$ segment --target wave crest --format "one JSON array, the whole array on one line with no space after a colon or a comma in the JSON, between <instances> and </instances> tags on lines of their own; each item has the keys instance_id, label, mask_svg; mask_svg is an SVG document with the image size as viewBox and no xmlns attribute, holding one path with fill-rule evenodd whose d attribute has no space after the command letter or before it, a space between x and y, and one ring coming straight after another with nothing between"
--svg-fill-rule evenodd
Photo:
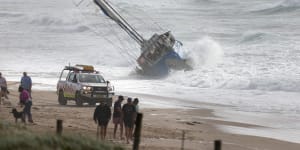
<instances>
[{"instance_id":1,"label":"wave crest","mask_svg":"<svg viewBox=\"0 0 300 150\"><path fill-rule=\"evenodd\" d=\"M31 24L43 26L62 26L78 24L78 22L73 20L64 20L64 19L59 17L45 16L35 16L34 19L30 20L29 23Z\"/></svg>"},{"instance_id":2,"label":"wave crest","mask_svg":"<svg viewBox=\"0 0 300 150\"><path fill-rule=\"evenodd\" d=\"M34 19L29 20L29 24L31 24L35 26L38 26L43 27L50 31L57 32L67 33L70 32L84 32L89 30L91 29L87 26L83 25L77 20L70 17L60 18L62 17L48 16L43 15L41 16L35 16Z\"/></svg>"},{"instance_id":3,"label":"wave crest","mask_svg":"<svg viewBox=\"0 0 300 150\"><path fill-rule=\"evenodd\" d=\"M19 17L23 16L23 14L14 12L13 13L11 12L0 12L0 18L3 17L3 18L10 17Z\"/></svg>"},{"instance_id":4,"label":"wave crest","mask_svg":"<svg viewBox=\"0 0 300 150\"><path fill-rule=\"evenodd\" d=\"M239 43L249 43L256 42L261 41L259 42L263 41L269 37L269 35L263 32L259 32L258 30L258 32L254 31L247 31L249 32L245 32L242 36L241 41L240 39Z\"/></svg>"},{"instance_id":5,"label":"wave crest","mask_svg":"<svg viewBox=\"0 0 300 150\"><path fill-rule=\"evenodd\" d=\"M204 67L192 71L186 72L173 72L171 76L165 80L167 80L170 82L182 85L189 87L203 88L218 89L244 90L254 90L271 91L300 92L300 80L296 78L281 76L274 76L266 75L268 76L260 75L254 75L251 71L243 70L245 71L240 70L240 72L230 71L229 70L216 67L214 68L210 67Z\"/></svg>"},{"instance_id":6,"label":"wave crest","mask_svg":"<svg viewBox=\"0 0 300 150\"><path fill-rule=\"evenodd\" d=\"M262 14L270 14L287 13L296 11L300 9L300 1L298 0L285 0L281 2L272 6L272 7L261 9L253 12L256 12Z\"/></svg>"}]
</instances>

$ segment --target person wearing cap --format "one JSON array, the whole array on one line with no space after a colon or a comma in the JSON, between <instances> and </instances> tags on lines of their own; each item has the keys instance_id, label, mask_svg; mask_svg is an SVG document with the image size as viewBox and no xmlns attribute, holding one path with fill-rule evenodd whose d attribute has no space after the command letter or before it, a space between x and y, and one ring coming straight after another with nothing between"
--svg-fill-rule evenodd
<instances>
[{"instance_id":1,"label":"person wearing cap","mask_svg":"<svg viewBox=\"0 0 300 150\"><path fill-rule=\"evenodd\" d=\"M6 79L3 77L1 71L0 73L0 85L1 91L0 89L1 93L1 96L3 96L7 99L8 99L7 93L8 95L7 84ZM0 99L1 98L3 97L0 97Z\"/></svg>"},{"instance_id":2,"label":"person wearing cap","mask_svg":"<svg viewBox=\"0 0 300 150\"><path fill-rule=\"evenodd\" d=\"M132 100L133 99L129 98L128 97L127 102L122 108L123 119L125 127L125 134L127 142L127 144L129 144L129 140L132 140L132 136L133 126L135 120L134 117L136 117L136 110L134 104L133 106Z\"/></svg>"},{"instance_id":3,"label":"person wearing cap","mask_svg":"<svg viewBox=\"0 0 300 150\"><path fill-rule=\"evenodd\" d=\"M111 110L110 108L106 103L102 102L101 101L100 105L97 106L94 112L94 120L97 125L97 130L100 125L101 131L100 129L101 140L105 140L107 128L107 126L111 117ZM98 129L97 131L97 137L98 135Z\"/></svg>"},{"instance_id":4,"label":"person wearing cap","mask_svg":"<svg viewBox=\"0 0 300 150\"><path fill-rule=\"evenodd\" d=\"M118 126L119 124L120 126L120 139L123 139L123 125L122 112L121 108L122 102L124 99L124 98L121 94L118 98L118 99L114 104L113 120L114 126L114 130L113 137L116 138L116 134Z\"/></svg>"}]
</instances>

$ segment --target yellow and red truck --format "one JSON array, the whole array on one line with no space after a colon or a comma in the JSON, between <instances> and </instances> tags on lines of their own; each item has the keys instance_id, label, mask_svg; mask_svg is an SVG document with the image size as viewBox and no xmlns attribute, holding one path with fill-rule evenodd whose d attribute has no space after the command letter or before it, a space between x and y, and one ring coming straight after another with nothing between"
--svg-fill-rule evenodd
<instances>
[{"instance_id":1,"label":"yellow and red truck","mask_svg":"<svg viewBox=\"0 0 300 150\"><path fill-rule=\"evenodd\" d=\"M74 66L65 66L61 73L57 84L57 88L58 102L62 105L66 105L69 100L74 100L77 106L81 106L85 103L88 103L90 105L94 105L97 103L103 102L112 107L112 101L114 94L114 88L109 81L106 81L103 77L98 71L94 70L94 67L89 65L76 65Z\"/></svg>"}]
</instances>

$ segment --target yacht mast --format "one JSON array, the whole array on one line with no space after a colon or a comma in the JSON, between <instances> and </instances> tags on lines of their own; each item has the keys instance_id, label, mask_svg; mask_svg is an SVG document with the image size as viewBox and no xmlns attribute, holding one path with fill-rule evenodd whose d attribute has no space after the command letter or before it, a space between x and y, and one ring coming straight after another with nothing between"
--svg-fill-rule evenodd
<instances>
[{"instance_id":1,"label":"yacht mast","mask_svg":"<svg viewBox=\"0 0 300 150\"><path fill-rule=\"evenodd\" d=\"M132 38L141 46L143 44L144 40L144 38L128 23L113 7L105 0L94 0L95 4L100 7L100 8L104 13L106 15L116 22L122 29L126 31L128 35Z\"/></svg>"}]
</instances>

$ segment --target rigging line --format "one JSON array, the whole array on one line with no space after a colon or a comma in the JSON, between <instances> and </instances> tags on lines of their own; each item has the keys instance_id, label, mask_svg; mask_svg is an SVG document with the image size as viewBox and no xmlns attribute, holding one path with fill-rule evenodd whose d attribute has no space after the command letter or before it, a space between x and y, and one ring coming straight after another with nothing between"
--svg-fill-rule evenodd
<instances>
[{"instance_id":1,"label":"rigging line","mask_svg":"<svg viewBox=\"0 0 300 150\"><path fill-rule=\"evenodd\" d=\"M137 56L133 53L135 52L129 53L131 52L128 47L128 45L126 49L126 50L120 52L125 53L123 52L127 53L127 55L133 58L137 58ZM117 32L114 31L116 30L110 30L115 33L112 33L117 36L116 37L120 42L122 45L126 45L129 43L127 42L128 43L124 42L126 40L122 40L120 35L119 37L117 33ZM135 47L129 47L132 49L137 48ZM133 63L135 63L135 60L133 60Z\"/></svg>"},{"instance_id":2,"label":"rigging line","mask_svg":"<svg viewBox=\"0 0 300 150\"><path fill-rule=\"evenodd\" d=\"M96 28L87 24L83 24L85 25L92 29L91 31L98 36L101 36L102 37L112 45L118 48L119 49L125 49L119 46L114 44L116 42L114 42L107 38L102 36L99 32L99 31L96 30ZM127 62L132 65L135 65L135 63L134 63L128 59L127 58ZM82 17L83 16L86 20L88 18L84 15L82 14L84 13L80 13ZM78 8L79 11L81 9L78 7L79 5L78 6L74 5ZM122 52L121 54L126 57ZM75 4L74 1L75 0L73 0L73 4ZM91 4L86 5L88 6Z\"/></svg>"},{"instance_id":3,"label":"rigging line","mask_svg":"<svg viewBox=\"0 0 300 150\"><path fill-rule=\"evenodd\" d=\"M119 52L122 53L123 56L125 56L124 53L128 54L126 55L133 58L137 58L138 57L134 57L129 51L128 48L124 48L123 46L123 50ZM111 29L113 30L110 30L113 35L115 35L115 37L116 37L119 42L120 40L121 45L126 45L124 41L118 36L117 32L114 31L116 30ZM133 65L134 61L133 59L132 59L127 59L130 60L132 63Z\"/></svg>"},{"instance_id":4,"label":"rigging line","mask_svg":"<svg viewBox=\"0 0 300 150\"><path fill-rule=\"evenodd\" d=\"M140 45L143 43L141 43L141 39L139 39L138 35L135 35L138 33L134 33L132 27L131 30L129 25L126 26L126 23L124 19L122 23L122 19L119 14L116 13L118 12L114 12L113 8L106 2L104 1L106 0L102 0L103 3L106 3L106 6L104 6L108 9L111 9L108 11L114 14L112 15L108 14L104 8L102 7L105 7L101 5L99 1L95 0L94 1L94 3L99 6L99 7L106 15L107 16L109 17L117 23L122 29L126 31L129 36L133 39Z\"/></svg>"},{"instance_id":5,"label":"rigging line","mask_svg":"<svg viewBox=\"0 0 300 150\"><path fill-rule=\"evenodd\" d=\"M80 4L81 6L81 3L85 0L82 0L77 4L74 3L77 8ZM73 0L73 2L74 2L74 1Z\"/></svg>"},{"instance_id":6,"label":"rigging line","mask_svg":"<svg viewBox=\"0 0 300 150\"><path fill-rule=\"evenodd\" d=\"M135 58L136 59L138 57L137 54L136 56L134 52L130 53L131 52L127 46L127 49L123 48L125 50L121 51L121 53L125 53L123 52L127 53L127 55L133 58L134 58L134 60L132 58L133 63L136 64ZM123 42L126 41L122 39L121 36L117 36L120 35L116 32L114 31L116 30L111 29L110 31L114 33L111 34L115 35L115 36L118 40L119 41L122 43L124 44L122 45L128 45L128 41L127 43ZM111 25L107 24L104 24L109 28L111 28ZM108 22L108 19L106 22L112 23L111 22L110 18ZM132 49L137 47L131 47ZM114 23L115 25L115 22Z\"/></svg>"},{"instance_id":7,"label":"rigging line","mask_svg":"<svg viewBox=\"0 0 300 150\"><path fill-rule=\"evenodd\" d=\"M113 8L113 12L114 10L115 12L127 26L123 26L128 29L128 27L132 30L128 30L132 33L133 30L133 35L138 37L136 38L142 43L144 39L143 38L129 23L116 11L113 7L112 8L109 4L109 8L110 6L112 10Z\"/></svg>"},{"instance_id":8,"label":"rigging line","mask_svg":"<svg viewBox=\"0 0 300 150\"><path fill-rule=\"evenodd\" d=\"M126 27L126 21L124 20L122 20L122 18L108 3L104 0L101 1L104 3L105 3L107 8L111 10L108 10L112 12L114 16L109 15L111 14L106 13L106 10L102 7L104 6L101 6L100 2L96 0L94 0L94 3L99 6L99 8L103 11L104 11L105 14L113 20L122 28L128 33L126 34L129 34L131 38L135 39L137 43L141 44L141 38L140 40L137 34L139 33L134 33L134 30L128 23ZM116 17L118 18L115 18Z\"/></svg>"},{"instance_id":9,"label":"rigging line","mask_svg":"<svg viewBox=\"0 0 300 150\"><path fill-rule=\"evenodd\" d=\"M129 63L132 65L136 65L136 61L135 60L138 56L133 53L128 53L131 52L126 49L122 47L120 47L118 46L119 49L123 49L123 51L121 51L122 55L126 57L126 55L125 56L124 52L127 53L127 56L132 57L132 59L128 59L127 59ZM104 38L112 44L112 45L116 46L113 41L106 38ZM106 24L103 25L105 25L109 28L110 28L112 27ZM119 39L119 41L124 41L120 39ZM117 35L119 34L115 34L113 35ZM92 2L88 3L91 4L91 3ZM115 30L110 30L113 31ZM130 63L129 60L131 61Z\"/></svg>"},{"instance_id":10,"label":"rigging line","mask_svg":"<svg viewBox=\"0 0 300 150\"><path fill-rule=\"evenodd\" d=\"M123 47L120 47L121 51L119 51L123 56L128 58L128 57L132 59L127 59L128 62L132 65L136 65L135 59L138 57L130 53L130 51L129 51L127 47L127 49ZM115 30L111 29L110 32L111 33L116 36L114 37L118 39L117 40L121 42L121 44L124 43L123 45L125 45L124 39L123 41L121 38L120 38ZM105 25L109 28L110 28L112 27L108 24L103 24ZM110 41L109 39L110 43L114 44L116 43L111 40ZM108 40L107 38L104 39Z\"/></svg>"},{"instance_id":11,"label":"rigging line","mask_svg":"<svg viewBox=\"0 0 300 150\"><path fill-rule=\"evenodd\" d=\"M80 5L85 1L87 0L82 0L77 3L74 1L76 0L72 0L73 3L78 9ZM91 1L89 1L86 6L87 8L91 3Z\"/></svg>"},{"instance_id":12,"label":"rigging line","mask_svg":"<svg viewBox=\"0 0 300 150\"><path fill-rule=\"evenodd\" d=\"M122 28L126 31L124 32L127 32L129 36L133 38L136 42L140 44L142 42L136 37L137 36L133 34L135 33L133 33L125 26L121 23L118 22L117 24Z\"/></svg>"},{"instance_id":13,"label":"rigging line","mask_svg":"<svg viewBox=\"0 0 300 150\"><path fill-rule=\"evenodd\" d=\"M138 36L139 39L140 37L139 41L140 39L140 43L142 43L144 39L143 38L135 29L131 26L130 25L116 10L108 3L104 0L105 3L115 12L126 25Z\"/></svg>"},{"instance_id":14,"label":"rigging line","mask_svg":"<svg viewBox=\"0 0 300 150\"><path fill-rule=\"evenodd\" d=\"M157 30L160 30L164 32L165 31L166 31L159 23L153 20L153 18L146 13L142 14L146 16L147 16L147 20L149 20L154 23L151 23L158 27L159 29ZM149 24L149 23L144 21L143 19L139 18L134 15L133 15L128 11L124 10L126 9L119 8L120 10L126 13L133 18L135 18L135 19L140 21L144 23L145 24Z\"/></svg>"},{"instance_id":15,"label":"rigging line","mask_svg":"<svg viewBox=\"0 0 300 150\"><path fill-rule=\"evenodd\" d=\"M131 55L127 52L129 51L123 47L119 46L116 45L115 42L114 42L106 37L105 36L101 36L108 41L113 45L119 48L121 51L120 50L121 55L125 56L123 57L128 57L128 56L132 58L134 58L134 59L127 59L127 63L128 62L130 63L128 64L135 65L135 61L133 60L135 60L136 56L135 58ZM109 27L112 27L108 25L109 24L103 24ZM114 32L114 30L112 29L109 31ZM117 34L112 34L116 36L117 39ZM118 39L118 40L122 42L122 40ZM126 53L128 55L125 55ZM124 53L125 51L125 54Z\"/></svg>"},{"instance_id":16,"label":"rigging line","mask_svg":"<svg viewBox=\"0 0 300 150\"><path fill-rule=\"evenodd\" d=\"M112 45L118 48L119 49L123 50L122 52L121 50L121 56L122 54L125 58L127 56L125 55L124 54L123 52L127 50L124 50L125 49L115 44L115 42L114 42L108 38L104 36L100 33L98 32L100 31L95 30L91 30L98 36L100 36L110 43ZM131 61L133 59L126 59L129 64L131 65L135 65L136 64Z\"/></svg>"},{"instance_id":17,"label":"rigging line","mask_svg":"<svg viewBox=\"0 0 300 150\"><path fill-rule=\"evenodd\" d=\"M131 54L129 50L124 48L123 46L122 48L119 48L124 50L120 51L120 52L124 57L128 56L132 58L133 59L127 59L129 63L130 60L131 61L130 64L132 65L136 65L135 59L138 57L136 56L132 54ZM119 39L117 40L120 41L122 43L124 43L122 39L119 37L117 32L114 31L116 30L111 29L110 31L114 36L115 34L115 38ZM106 21L107 23L105 24L103 24L109 28L111 28L111 25L108 24L112 22L111 21L110 19ZM128 55L125 55L126 54Z\"/></svg>"},{"instance_id":18,"label":"rigging line","mask_svg":"<svg viewBox=\"0 0 300 150\"><path fill-rule=\"evenodd\" d=\"M126 50L125 51L129 57L130 56L134 58L137 58L137 54L136 56L135 53L129 53L131 52L128 48L126 52ZM119 36L118 40L123 43L125 44L125 42L122 42L125 40L122 40ZM114 36L115 34L117 38L119 34L115 33ZM124 27L122 23L121 25L119 24L122 28L122 25ZM132 38L135 40L136 40L136 38ZM110 30L113 31L115 30ZM127 31L129 30L124 30ZM128 34L131 35L133 34ZM109 27L111 27L110 25ZM137 42L139 42L138 40ZM136 48L135 46L134 48ZM124 52L123 50L122 52Z\"/></svg>"},{"instance_id":19,"label":"rigging line","mask_svg":"<svg viewBox=\"0 0 300 150\"><path fill-rule=\"evenodd\" d=\"M119 34L116 32L112 33L117 36L116 37L122 44L123 42L123 46L124 45L128 45L128 43L129 42L124 42L126 41L122 39L120 35L119 37ZM130 53L131 51L130 52L128 47L129 46L127 46L127 50L129 51L124 51L126 52L130 55L134 57L134 58L138 58L136 57L138 56L134 55L134 52ZM131 46L130 48L132 49L137 47ZM116 30L111 30L114 31ZM131 43L130 45L132 45Z\"/></svg>"}]
</instances>

